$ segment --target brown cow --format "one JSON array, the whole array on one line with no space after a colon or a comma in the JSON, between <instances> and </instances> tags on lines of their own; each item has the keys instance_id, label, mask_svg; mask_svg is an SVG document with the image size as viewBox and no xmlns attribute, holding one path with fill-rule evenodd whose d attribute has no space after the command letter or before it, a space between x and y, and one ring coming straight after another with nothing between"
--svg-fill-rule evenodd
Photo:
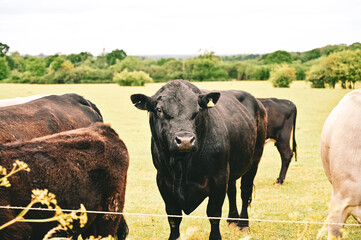
<instances>
[{"instance_id":1,"label":"brown cow","mask_svg":"<svg viewBox=\"0 0 361 240\"><path fill-rule=\"evenodd\" d=\"M275 183L280 184L284 182L289 165L294 154L296 162L297 160L297 146L295 136L296 119L297 113L297 109L294 103L290 101L285 99L269 98L258 98L266 109L268 122L267 123L267 140L274 141L278 151L279 151L281 158L282 164L279 176ZM293 130L293 141L292 150L290 147L290 143L292 128Z\"/></svg>"},{"instance_id":2,"label":"brown cow","mask_svg":"<svg viewBox=\"0 0 361 240\"><path fill-rule=\"evenodd\" d=\"M102 123L97 123L89 127L73 130L38 138L25 142L8 143L0 146L0 165L10 170L17 159L28 164L31 172L21 171L10 177L11 188L0 187L0 206L26 206L31 200L31 189L46 189L55 194L59 206L64 209L79 209L81 202L87 210L111 211L122 213L124 205L127 173L129 158L126 146L113 129ZM88 221L84 229L74 228L72 232L68 232L68 236L75 236L81 233L84 238L90 235L99 236L116 236L120 239L125 239L128 231L123 215L99 214L88 214ZM0 239L42 239L49 230L58 224L56 223L16 223L0 231ZM6 209L0 209L0 225L16 217L20 210ZM39 211L31 211L25 218L47 218L54 214L53 212Z\"/></svg>"},{"instance_id":3,"label":"brown cow","mask_svg":"<svg viewBox=\"0 0 361 240\"><path fill-rule=\"evenodd\" d=\"M0 143L29 140L33 138L48 135L59 132L88 126L95 122L102 122L103 120L102 116L98 108L91 102L76 94L66 94L62 95L49 95L26 103L3 107L0 107Z\"/></svg>"},{"instance_id":4,"label":"brown cow","mask_svg":"<svg viewBox=\"0 0 361 240\"><path fill-rule=\"evenodd\" d=\"M339 224L329 224L328 239L332 239L341 237L340 230L348 217L351 215L361 224L361 157L361 130L360 126L361 120L361 90L354 90L346 95L331 112L324 124L321 136L321 156L324 169L327 177L331 183L333 189L331 199L331 205L329 215L329 219L330 223L341 223Z\"/></svg>"}]
</instances>

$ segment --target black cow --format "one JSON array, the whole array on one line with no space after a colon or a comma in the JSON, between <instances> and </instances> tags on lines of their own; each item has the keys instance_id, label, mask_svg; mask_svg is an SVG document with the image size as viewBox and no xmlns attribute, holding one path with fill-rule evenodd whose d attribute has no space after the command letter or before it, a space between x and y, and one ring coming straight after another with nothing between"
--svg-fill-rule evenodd
<instances>
[{"instance_id":1,"label":"black cow","mask_svg":"<svg viewBox=\"0 0 361 240\"><path fill-rule=\"evenodd\" d=\"M124 207L127 172L129 161L128 151L124 143L113 129L102 123L97 123L87 128L82 128L33 139L29 141L4 144L0 146L0 165L6 168L10 172L16 159L27 163L31 172L21 171L8 178L12 187L0 187L0 206L16 206L23 207L30 203L32 189L46 189L55 194L59 206L64 209L79 209L81 203L88 210L117 212L121 213ZM107 237L109 235L116 236L120 239L125 239L128 229L125 221L122 215L104 214L88 214L88 221L84 228L80 229L74 225L74 229L68 233L73 238L80 234L85 238L90 235ZM0 231L0 239L19 240L25 239L40 240L51 229L58 224L54 222L48 223L32 223L18 222ZM19 214L20 210L6 209L0 209L0 225L12 220ZM40 218L42 219L52 217L55 212L39 211L30 211L24 218L31 219Z\"/></svg>"},{"instance_id":2,"label":"black cow","mask_svg":"<svg viewBox=\"0 0 361 240\"><path fill-rule=\"evenodd\" d=\"M297 146L295 136L297 109L294 103L290 101L285 99L269 98L257 98L264 106L266 108L268 121L267 126L267 139L275 141L275 145L280 153L282 164L279 176L276 181L276 184L283 184L290 163L294 153L296 162L297 160ZM293 145L291 150L290 146L290 141L292 129L293 129L293 133L292 137Z\"/></svg>"},{"instance_id":3,"label":"black cow","mask_svg":"<svg viewBox=\"0 0 361 240\"><path fill-rule=\"evenodd\" d=\"M102 122L103 120L102 116L98 108L90 101L76 94L65 94L63 95L51 95L47 96L21 104L2 107L0 107L0 143L29 140L33 138L47 135L64 131L88 126L96 122Z\"/></svg>"},{"instance_id":4,"label":"black cow","mask_svg":"<svg viewBox=\"0 0 361 240\"><path fill-rule=\"evenodd\" d=\"M131 95L131 99L137 108L149 111L150 125L152 135L151 146L153 162L157 170L157 185L166 206L167 215L176 215L189 214L198 207L205 198L209 197L207 212L208 217L221 217L222 206L227 192L230 206L229 218L240 218L248 219L248 206L251 201L254 180L266 137L266 112L262 104L249 93L242 91L229 91L213 92L198 89L195 85L183 80L174 80L167 83L151 97L140 94ZM179 228L182 218L169 216L168 219L171 230L169 239L177 239L180 235ZM219 219L210 218L211 228L210 239L221 239L219 227ZM236 204L236 180L242 176L241 186L242 210L239 216ZM237 221L233 220L228 223L236 223L241 230L248 230L249 220Z\"/></svg>"}]
</instances>

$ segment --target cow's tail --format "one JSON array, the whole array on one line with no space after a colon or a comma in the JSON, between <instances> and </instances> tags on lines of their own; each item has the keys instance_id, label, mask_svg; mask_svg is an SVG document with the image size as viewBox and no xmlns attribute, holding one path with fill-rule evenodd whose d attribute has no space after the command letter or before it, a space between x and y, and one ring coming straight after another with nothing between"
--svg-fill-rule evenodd
<instances>
[{"instance_id":1,"label":"cow's tail","mask_svg":"<svg viewBox=\"0 0 361 240\"><path fill-rule=\"evenodd\" d=\"M123 215L122 215L119 225L117 232L117 239L120 240L125 240L127 235L128 235L129 231L128 226Z\"/></svg>"},{"instance_id":2,"label":"cow's tail","mask_svg":"<svg viewBox=\"0 0 361 240\"><path fill-rule=\"evenodd\" d=\"M297 147L295 135L296 127L296 122L297 112L297 108L295 107L294 115L293 128L293 148L292 150L294 154L295 160L296 162L297 160Z\"/></svg>"}]
</instances>

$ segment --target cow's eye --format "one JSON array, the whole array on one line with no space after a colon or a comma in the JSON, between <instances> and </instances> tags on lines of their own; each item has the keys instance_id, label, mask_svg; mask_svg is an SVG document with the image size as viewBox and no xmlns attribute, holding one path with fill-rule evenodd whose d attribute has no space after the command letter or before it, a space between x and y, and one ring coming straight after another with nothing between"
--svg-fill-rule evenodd
<instances>
[{"instance_id":1,"label":"cow's eye","mask_svg":"<svg viewBox=\"0 0 361 240\"><path fill-rule=\"evenodd\" d=\"M156 110L159 114L160 113L162 112L161 108L156 108Z\"/></svg>"}]
</instances>

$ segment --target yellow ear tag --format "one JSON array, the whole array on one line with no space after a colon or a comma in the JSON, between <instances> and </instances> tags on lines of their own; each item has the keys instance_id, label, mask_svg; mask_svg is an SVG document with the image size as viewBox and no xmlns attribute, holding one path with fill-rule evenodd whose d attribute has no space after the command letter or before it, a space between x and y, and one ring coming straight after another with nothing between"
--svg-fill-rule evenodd
<instances>
[{"instance_id":1,"label":"yellow ear tag","mask_svg":"<svg viewBox=\"0 0 361 240\"><path fill-rule=\"evenodd\" d=\"M207 103L207 107L209 108L217 106L213 103L213 99L211 98L207 99L210 101Z\"/></svg>"}]
</instances>

